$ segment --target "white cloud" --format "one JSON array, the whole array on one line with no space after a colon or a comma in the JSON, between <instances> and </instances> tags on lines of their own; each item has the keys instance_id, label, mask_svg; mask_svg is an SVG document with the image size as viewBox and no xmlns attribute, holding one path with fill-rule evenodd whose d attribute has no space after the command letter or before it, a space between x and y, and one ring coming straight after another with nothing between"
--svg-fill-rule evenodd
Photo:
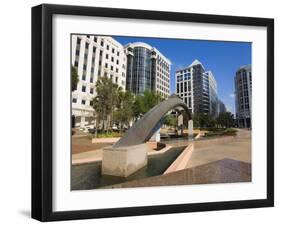
<instances>
[{"instance_id":1,"label":"white cloud","mask_svg":"<svg viewBox=\"0 0 281 226\"><path fill-rule=\"evenodd\" d=\"M229 95L231 98L235 98L235 94L234 93L230 93Z\"/></svg>"}]
</instances>

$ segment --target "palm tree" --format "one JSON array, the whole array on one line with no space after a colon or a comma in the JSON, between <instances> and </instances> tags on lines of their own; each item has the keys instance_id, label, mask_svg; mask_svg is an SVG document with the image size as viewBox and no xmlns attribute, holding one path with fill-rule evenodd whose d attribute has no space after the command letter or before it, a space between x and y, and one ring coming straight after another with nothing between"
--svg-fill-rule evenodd
<instances>
[{"instance_id":1,"label":"palm tree","mask_svg":"<svg viewBox=\"0 0 281 226\"><path fill-rule=\"evenodd\" d=\"M97 124L98 126L101 120L102 124L102 130L104 131L106 126L106 128L107 132L109 129L111 125L112 127L113 113L113 112L115 108L118 104L119 97L119 92L121 92L122 88L117 85L118 84L113 83L111 79L107 77L103 76L105 77L100 77L97 81L96 85L96 89L97 95L93 99L93 107L98 119Z\"/></svg>"},{"instance_id":2,"label":"palm tree","mask_svg":"<svg viewBox=\"0 0 281 226\"><path fill-rule=\"evenodd\" d=\"M132 107L134 102L134 95L129 91L125 91L127 92L120 92L119 95L119 101L120 101L114 113L114 122L117 124L119 124L120 131L122 131L124 125L126 125L128 128L133 117L133 111Z\"/></svg>"}]
</instances>

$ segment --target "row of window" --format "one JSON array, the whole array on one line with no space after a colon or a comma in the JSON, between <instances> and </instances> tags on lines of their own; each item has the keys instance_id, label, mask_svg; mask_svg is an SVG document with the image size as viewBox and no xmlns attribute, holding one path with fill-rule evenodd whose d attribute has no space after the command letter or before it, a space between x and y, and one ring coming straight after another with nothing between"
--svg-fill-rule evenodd
<instances>
[{"instance_id":1,"label":"row of window","mask_svg":"<svg viewBox=\"0 0 281 226\"><path fill-rule=\"evenodd\" d=\"M157 89L159 89L163 91L164 92L169 93L169 89L166 88L157 84Z\"/></svg>"},{"instance_id":2,"label":"row of window","mask_svg":"<svg viewBox=\"0 0 281 226\"><path fill-rule=\"evenodd\" d=\"M185 80L190 80L191 78L191 74L189 73L187 74L178 74L177 77L177 82L179 82Z\"/></svg>"},{"instance_id":3,"label":"row of window","mask_svg":"<svg viewBox=\"0 0 281 226\"><path fill-rule=\"evenodd\" d=\"M82 85L81 90L82 92L86 92L86 86L84 85ZM94 88L90 87L90 94L93 94L94 92Z\"/></svg>"},{"instance_id":4,"label":"row of window","mask_svg":"<svg viewBox=\"0 0 281 226\"><path fill-rule=\"evenodd\" d=\"M85 99L81 99L81 100L80 104L85 105L86 105L87 101ZM72 101L73 103L77 103L77 98L73 98ZM92 101L88 101L88 105L91 106L93 105Z\"/></svg>"},{"instance_id":5,"label":"row of window","mask_svg":"<svg viewBox=\"0 0 281 226\"><path fill-rule=\"evenodd\" d=\"M170 70L166 70L159 66L157 66L157 70L167 76L169 76L169 74Z\"/></svg>"},{"instance_id":6,"label":"row of window","mask_svg":"<svg viewBox=\"0 0 281 226\"><path fill-rule=\"evenodd\" d=\"M169 75L165 76L164 74L157 72L157 77L162 79L168 82L169 82Z\"/></svg>"},{"instance_id":7,"label":"row of window","mask_svg":"<svg viewBox=\"0 0 281 226\"><path fill-rule=\"evenodd\" d=\"M169 64L163 59L158 56L157 59L157 63L166 70L168 71L169 69Z\"/></svg>"},{"instance_id":8,"label":"row of window","mask_svg":"<svg viewBox=\"0 0 281 226\"><path fill-rule=\"evenodd\" d=\"M191 68L187 68L189 69L185 69L178 71L176 72L180 74L184 74L190 72L191 72Z\"/></svg>"},{"instance_id":9,"label":"row of window","mask_svg":"<svg viewBox=\"0 0 281 226\"><path fill-rule=\"evenodd\" d=\"M114 57L111 57L111 62L113 62L114 64L115 60ZM109 54L106 54L105 58L108 59L109 59ZM119 65L119 59L116 59L116 64Z\"/></svg>"},{"instance_id":10,"label":"row of window","mask_svg":"<svg viewBox=\"0 0 281 226\"><path fill-rule=\"evenodd\" d=\"M191 81L187 81L189 82L179 83L177 83L177 93L188 92L192 91L191 90Z\"/></svg>"}]
</instances>

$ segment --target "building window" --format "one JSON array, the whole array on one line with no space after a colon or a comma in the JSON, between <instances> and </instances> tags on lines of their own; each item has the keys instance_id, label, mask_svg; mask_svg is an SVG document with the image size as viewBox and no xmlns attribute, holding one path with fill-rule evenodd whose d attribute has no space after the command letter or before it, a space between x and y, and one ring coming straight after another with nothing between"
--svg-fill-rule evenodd
<instances>
[{"instance_id":1,"label":"building window","mask_svg":"<svg viewBox=\"0 0 281 226\"><path fill-rule=\"evenodd\" d=\"M81 102L82 105L85 105L86 104L86 100L82 99Z\"/></svg>"},{"instance_id":2,"label":"building window","mask_svg":"<svg viewBox=\"0 0 281 226\"><path fill-rule=\"evenodd\" d=\"M97 37L94 37L94 42L97 42Z\"/></svg>"},{"instance_id":3,"label":"building window","mask_svg":"<svg viewBox=\"0 0 281 226\"><path fill-rule=\"evenodd\" d=\"M104 46L104 42L105 41L101 40L101 46Z\"/></svg>"},{"instance_id":4,"label":"building window","mask_svg":"<svg viewBox=\"0 0 281 226\"><path fill-rule=\"evenodd\" d=\"M115 77L115 83L118 83L118 77Z\"/></svg>"},{"instance_id":5,"label":"building window","mask_svg":"<svg viewBox=\"0 0 281 226\"><path fill-rule=\"evenodd\" d=\"M116 52L115 51L114 47L113 49L112 47L112 53Z\"/></svg>"},{"instance_id":6,"label":"building window","mask_svg":"<svg viewBox=\"0 0 281 226\"><path fill-rule=\"evenodd\" d=\"M118 73L118 68L116 68L116 73Z\"/></svg>"},{"instance_id":7,"label":"building window","mask_svg":"<svg viewBox=\"0 0 281 226\"><path fill-rule=\"evenodd\" d=\"M90 83L93 83L93 77L90 77Z\"/></svg>"},{"instance_id":8,"label":"building window","mask_svg":"<svg viewBox=\"0 0 281 226\"><path fill-rule=\"evenodd\" d=\"M86 70L87 69L87 65L84 64L83 66L83 70Z\"/></svg>"},{"instance_id":9,"label":"building window","mask_svg":"<svg viewBox=\"0 0 281 226\"><path fill-rule=\"evenodd\" d=\"M90 93L93 94L94 89L92 88L90 88Z\"/></svg>"},{"instance_id":10,"label":"building window","mask_svg":"<svg viewBox=\"0 0 281 226\"><path fill-rule=\"evenodd\" d=\"M77 69L78 65L78 61L75 61L74 64L74 65Z\"/></svg>"},{"instance_id":11,"label":"building window","mask_svg":"<svg viewBox=\"0 0 281 226\"><path fill-rule=\"evenodd\" d=\"M81 38L77 38L77 45L80 45L81 41Z\"/></svg>"},{"instance_id":12,"label":"building window","mask_svg":"<svg viewBox=\"0 0 281 226\"><path fill-rule=\"evenodd\" d=\"M191 91L191 83L192 82L188 81L188 91Z\"/></svg>"},{"instance_id":13,"label":"building window","mask_svg":"<svg viewBox=\"0 0 281 226\"><path fill-rule=\"evenodd\" d=\"M116 64L119 65L119 60L116 60Z\"/></svg>"},{"instance_id":14,"label":"building window","mask_svg":"<svg viewBox=\"0 0 281 226\"><path fill-rule=\"evenodd\" d=\"M108 68L108 63L105 63L105 68Z\"/></svg>"},{"instance_id":15,"label":"building window","mask_svg":"<svg viewBox=\"0 0 281 226\"><path fill-rule=\"evenodd\" d=\"M109 55L107 53L106 55L106 59L108 59Z\"/></svg>"},{"instance_id":16,"label":"building window","mask_svg":"<svg viewBox=\"0 0 281 226\"><path fill-rule=\"evenodd\" d=\"M114 62L114 57L111 57L111 62Z\"/></svg>"},{"instance_id":17,"label":"building window","mask_svg":"<svg viewBox=\"0 0 281 226\"><path fill-rule=\"evenodd\" d=\"M86 92L86 86L82 86L82 92Z\"/></svg>"},{"instance_id":18,"label":"building window","mask_svg":"<svg viewBox=\"0 0 281 226\"><path fill-rule=\"evenodd\" d=\"M73 103L77 103L77 98L73 98L72 101Z\"/></svg>"},{"instance_id":19,"label":"building window","mask_svg":"<svg viewBox=\"0 0 281 226\"><path fill-rule=\"evenodd\" d=\"M86 79L86 77L85 72L83 72L82 79L84 82Z\"/></svg>"},{"instance_id":20,"label":"building window","mask_svg":"<svg viewBox=\"0 0 281 226\"><path fill-rule=\"evenodd\" d=\"M120 51L117 51L117 55L118 57L120 53L118 52Z\"/></svg>"},{"instance_id":21,"label":"building window","mask_svg":"<svg viewBox=\"0 0 281 226\"><path fill-rule=\"evenodd\" d=\"M113 66L111 66L111 70L113 71Z\"/></svg>"},{"instance_id":22,"label":"building window","mask_svg":"<svg viewBox=\"0 0 281 226\"><path fill-rule=\"evenodd\" d=\"M108 46L107 44L106 49L109 50L109 45Z\"/></svg>"},{"instance_id":23,"label":"building window","mask_svg":"<svg viewBox=\"0 0 281 226\"><path fill-rule=\"evenodd\" d=\"M85 48L88 49L89 45L89 43L87 41L85 44Z\"/></svg>"}]
</instances>

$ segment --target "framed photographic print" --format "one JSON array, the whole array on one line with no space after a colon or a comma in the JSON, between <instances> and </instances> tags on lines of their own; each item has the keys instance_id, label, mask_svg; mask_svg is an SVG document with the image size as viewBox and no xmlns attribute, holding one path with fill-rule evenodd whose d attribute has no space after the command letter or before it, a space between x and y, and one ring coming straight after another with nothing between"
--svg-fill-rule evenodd
<instances>
[{"instance_id":1,"label":"framed photographic print","mask_svg":"<svg viewBox=\"0 0 281 226\"><path fill-rule=\"evenodd\" d=\"M47 221L126 216L249 208L274 206L274 19L152 11L43 4L32 8L32 217L41 221Z\"/></svg>"}]
</instances>

